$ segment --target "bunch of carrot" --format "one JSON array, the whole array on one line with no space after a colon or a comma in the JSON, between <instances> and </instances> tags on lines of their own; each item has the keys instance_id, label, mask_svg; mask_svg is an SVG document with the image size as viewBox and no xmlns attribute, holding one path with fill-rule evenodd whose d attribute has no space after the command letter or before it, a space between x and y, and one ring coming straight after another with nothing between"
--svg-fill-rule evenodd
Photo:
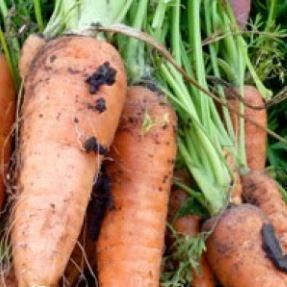
<instances>
[{"instance_id":1,"label":"bunch of carrot","mask_svg":"<svg viewBox=\"0 0 287 287\"><path fill-rule=\"evenodd\" d=\"M107 286L176 286L213 287L218 281L226 287L287 286L286 231L287 210L277 183L265 173L267 138L267 114L265 102L271 95L264 85L249 57L247 45L241 32L246 28L250 10L250 1L198 0L194 1L104 0L56 0L49 21L42 18L40 1L34 0L35 19L42 35L31 34L23 43L15 37L5 41L4 33L0 29L0 40L4 54L0 58L0 146L1 156L0 203L3 208L5 189L10 190L10 184L16 185L15 199L9 210L8 227L12 250L12 266L3 276L3 285L25 287L73 286L86 279L87 269L92 277L92 285ZM0 6L5 31L16 29L7 25L8 9L5 3ZM150 36L155 48L164 45L170 49L171 55L162 47L156 56L148 44ZM103 34L100 27L109 27L110 32L119 31L130 36ZM206 50L202 44L202 34L209 40ZM246 85L246 73L253 84ZM19 94L17 107L16 90L23 92Z\"/></svg>"}]
</instances>

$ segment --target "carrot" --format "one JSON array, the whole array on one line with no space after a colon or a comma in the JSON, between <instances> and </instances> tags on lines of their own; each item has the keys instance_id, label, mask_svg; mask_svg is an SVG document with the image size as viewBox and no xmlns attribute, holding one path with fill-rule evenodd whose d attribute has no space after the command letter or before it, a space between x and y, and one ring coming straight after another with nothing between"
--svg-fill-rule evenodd
<instances>
[{"instance_id":1,"label":"carrot","mask_svg":"<svg viewBox=\"0 0 287 287\"><path fill-rule=\"evenodd\" d=\"M251 0L231 0L231 4L234 14L239 25L243 28L245 27L248 21L250 13L251 7Z\"/></svg>"},{"instance_id":2,"label":"carrot","mask_svg":"<svg viewBox=\"0 0 287 287\"><path fill-rule=\"evenodd\" d=\"M10 73L9 68L6 62L4 55L0 54L0 152L0 156L1 160L0 165L1 169L0 174L0 207L2 206L4 199L4 192L5 186L4 182L6 177L7 168L10 158L12 150L11 144L11 135L10 135L15 118L16 98L16 93Z\"/></svg>"},{"instance_id":3,"label":"carrot","mask_svg":"<svg viewBox=\"0 0 287 287\"><path fill-rule=\"evenodd\" d=\"M263 242L262 229L269 221L260 209L249 204L245 204L235 207L233 207L225 211L221 217L213 218L205 223L204 229L209 230L213 227L215 222L218 220L214 231L207 240L207 258L214 272L222 284L226 287L287 287L287 275L277 270L267 256L265 250L263 250Z\"/></svg>"},{"instance_id":4,"label":"carrot","mask_svg":"<svg viewBox=\"0 0 287 287\"><path fill-rule=\"evenodd\" d=\"M113 206L107 213L102 225L97 246L97 261L99 285L103 287L108 286L140 286L144 287L151 286L159 286L160 266L164 243L164 239L169 193L176 153L175 128L176 121L175 114L159 93L140 86L129 87L123 115L109 156L113 160L107 164L107 173L111 182L111 190Z\"/></svg>"},{"instance_id":5,"label":"carrot","mask_svg":"<svg viewBox=\"0 0 287 287\"><path fill-rule=\"evenodd\" d=\"M117 51L109 43L86 36L74 36L61 37L47 42L33 60L25 79L25 95L22 115L23 123L21 130L20 152L21 164L18 186L20 193L15 205L15 210L13 219L12 244L15 271L20 287L30 286L52 286L56 285L64 271L80 232L92 188L94 177L98 173L101 162L108 150L114 136L122 110L126 93L126 78L123 64Z\"/></svg>"},{"instance_id":6,"label":"carrot","mask_svg":"<svg viewBox=\"0 0 287 287\"><path fill-rule=\"evenodd\" d=\"M267 216L270 220L274 226L276 233L281 244L287 252L287 208L279 189L277 184L275 180L266 174L254 171L250 171L247 175L242 176L243 188L243 194L245 201L253 204L259 207Z\"/></svg>"},{"instance_id":7,"label":"carrot","mask_svg":"<svg viewBox=\"0 0 287 287\"><path fill-rule=\"evenodd\" d=\"M185 235L193 236L199 233L200 229L199 224L200 218L195 215L189 215L179 218L176 216L178 211L182 205L188 198L187 194L181 190L175 190L171 192L170 200L169 217L171 218L173 226L178 233ZM199 272L193 270L192 283L193 287L215 287L215 281L213 275L204 254L201 259L200 265Z\"/></svg>"},{"instance_id":8,"label":"carrot","mask_svg":"<svg viewBox=\"0 0 287 287\"><path fill-rule=\"evenodd\" d=\"M253 170L264 171L265 167L266 157L267 133L262 129L256 126L252 123L246 119L245 124L245 146L246 150L247 164L249 168ZM245 86L244 91L244 102L248 103L250 106L261 107L265 104L262 97L256 88L252 86ZM244 113L247 118L251 119L263 127L267 127L267 114L266 109L254 109L245 105L245 109ZM228 103L230 107L239 111L239 100L235 98L233 90L227 90ZM239 130L239 118L235 113L231 113L232 120L236 136L238 136Z\"/></svg>"}]
</instances>

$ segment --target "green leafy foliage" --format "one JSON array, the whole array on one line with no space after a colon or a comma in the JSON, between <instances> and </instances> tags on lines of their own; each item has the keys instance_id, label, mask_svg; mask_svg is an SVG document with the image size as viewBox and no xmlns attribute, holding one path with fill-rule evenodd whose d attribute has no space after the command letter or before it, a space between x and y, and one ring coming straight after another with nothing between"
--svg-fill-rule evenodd
<instances>
[{"instance_id":1,"label":"green leafy foliage","mask_svg":"<svg viewBox=\"0 0 287 287\"><path fill-rule=\"evenodd\" d=\"M163 259L163 266L164 270L161 275L161 287L179 287L190 286L193 280L193 276L196 272L200 272L200 260L202 253L206 250L205 241L205 236L207 235L202 233L195 236L184 235L177 233L170 225L170 229L174 241L168 251L167 249L167 255Z\"/></svg>"}]
</instances>

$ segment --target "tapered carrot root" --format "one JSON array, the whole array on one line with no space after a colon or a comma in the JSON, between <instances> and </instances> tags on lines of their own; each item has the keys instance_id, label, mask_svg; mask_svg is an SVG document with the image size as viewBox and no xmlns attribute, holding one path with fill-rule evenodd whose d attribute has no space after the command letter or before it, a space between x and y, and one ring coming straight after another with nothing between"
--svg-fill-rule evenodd
<instances>
[{"instance_id":1,"label":"tapered carrot root","mask_svg":"<svg viewBox=\"0 0 287 287\"><path fill-rule=\"evenodd\" d=\"M4 56L0 54L0 207L2 206L4 198L4 188L5 190L4 181L6 176L7 166L9 162L12 150L11 149L11 136L12 126L14 122L15 118L16 100L16 93L13 84L9 69Z\"/></svg>"},{"instance_id":2,"label":"tapered carrot root","mask_svg":"<svg viewBox=\"0 0 287 287\"><path fill-rule=\"evenodd\" d=\"M15 207L13 218L12 241L13 256L16 276L20 287L49 286L55 286L63 273L79 235L92 188L94 177L98 172L101 162L113 139L119 120L126 94L126 80L124 68L120 57L116 50L109 44L89 37L73 36L68 36L49 41L32 62L25 80L25 96L22 116L23 122L21 133L20 153L21 163L18 187L20 192Z\"/></svg>"},{"instance_id":3,"label":"tapered carrot root","mask_svg":"<svg viewBox=\"0 0 287 287\"><path fill-rule=\"evenodd\" d=\"M283 248L287 251L287 209L286 204L283 199L277 184L275 180L266 174L254 171L252 171L242 177L243 185L243 194L245 201L253 204L259 207L268 217L272 223L275 229L278 238Z\"/></svg>"},{"instance_id":4,"label":"tapered carrot root","mask_svg":"<svg viewBox=\"0 0 287 287\"><path fill-rule=\"evenodd\" d=\"M200 218L195 215L188 215L183 217L177 218L175 217L179 209L182 205L187 199L186 193L180 190L176 190L171 192L170 202L169 217L171 218L173 226L177 232L182 233L180 234L194 236L198 234L200 230L199 223ZM204 255L203 255L201 259L200 269L199 272L193 272L192 281L192 287L215 287L215 281L213 275ZM176 220L172 220L173 217Z\"/></svg>"},{"instance_id":5,"label":"tapered carrot root","mask_svg":"<svg viewBox=\"0 0 287 287\"><path fill-rule=\"evenodd\" d=\"M104 220L97 245L98 271L99 285L103 287L138 287L159 286L160 265L163 250L168 201L173 169L176 153L176 139L175 130L176 120L175 115L171 108L158 93L143 87L131 87L128 91L128 97L123 114L120 126L118 130L111 150L110 157L113 161L107 164L107 172L111 182L111 190L113 206L108 212Z\"/></svg>"},{"instance_id":6,"label":"tapered carrot root","mask_svg":"<svg viewBox=\"0 0 287 287\"><path fill-rule=\"evenodd\" d=\"M264 171L265 168L266 156L267 134L266 131L258 127L251 122L245 119L245 142L247 161L248 167L253 170ZM260 107L264 107L264 102L262 97L255 87L251 86L245 86L244 91L244 101L251 106ZM245 111L244 113L247 118L252 120L258 124L263 127L267 127L267 114L266 109L254 109L245 105ZM232 96L232 91L227 92L229 97L228 104L230 107L239 111L239 100ZM239 131L239 117L235 113L231 113L231 116L235 132L237 138Z\"/></svg>"},{"instance_id":7,"label":"tapered carrot root","mask_svg":"<svg viewBox=\"0 0 287 287\"><path fill-rule=\"evenodd\" d=\"M268 223L268 219L259 208L248 204L244 204L227 210L225 212L219 220L213 232L207 241L207 258L214 272L224 287L287 287L287 277L286 273L278 271L266 255L265 251L263 250L262 233L263 224ZM209 230L216 221L213 217L205 225L205 229Z\"/></svg>"}]
</instances>

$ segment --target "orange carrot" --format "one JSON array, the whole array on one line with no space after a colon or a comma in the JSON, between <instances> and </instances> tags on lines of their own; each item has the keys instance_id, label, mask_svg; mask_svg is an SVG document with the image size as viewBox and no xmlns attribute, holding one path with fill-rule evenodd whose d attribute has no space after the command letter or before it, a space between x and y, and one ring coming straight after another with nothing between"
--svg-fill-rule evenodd
<instances>
[{"instance_id":1,"label":"orange carrot","mask_svg":"<svg viewBox=\"0 0 287 287\"><path fill-rule=\"evenodd\" d=\"M287 251L287 209L286 204L283 199L281 193L275 180L266 174L254 171L252 171L242 177L243 187L243 194L245 201L253 204L259 207L267 216L270 220L274 226L277 236L283 248Z\"/></svg>"},{"instance_id":2,"label":"orange carrot","mask_svg":"<svg viewBox=\"0 0 287 287\"><path fill-rule=\"evenodd\" d=\"M12 150L11 143L11 136L12 126L14 122L15 118L16 100L16 93L13 84L9 69L4 56L0 54L0 158L1 160L0 165L1 169L0 176L0 207L2 206L4 198L4 190L5 188L4 183L6 175L7 170L7 166L9 162Z\"/></svg>"},{"instance_id":3,"label":"orange carrot","mask_svg":"<svg viewBox=\"0 0 287 287\"><path fill-rule=\"evenodd\" d=\"M200 230L199 223L200 218L195 215L188 215L183 217L177 218L176 215L182 204L186 201L188 197L186 193L180 190L175 190L171 192L170 202L169 217L171 218L173 226L178 233L185 235L193 236L199 233ZM215 281L213 275L204 254L201 259L200 268L199 272L193 271L192 282L193 287L215 287Z\"/></svg>"},{"instance_id":4,"label":"orange carrot","mask_svg":"<svg viewBox=\"0 0 287 287\"><path fill-rule=\"evenodd\" d=\"M247 160L247 164L249 168L253 170L264 171L265 167L266 155L267 133L262 129L261 129L246 119L245 124L245 143ZM255 87L251 86L245 86L244 91L244 101L251 106L264 107L264 102L262 97ZM254 109L245 105L245 116L263 127L267 127L267 114L266 109ZM228 102L229 106L239 111L239 100L234 97L231 90L227 90ZM232 120L236 136L237 137L239 130L239 117L235 113L231 113Z\"/></svg>"},{"instance_id":5,"label":"orange carrot","mask_svg":"<svg viewBox=\"0 0 287 287\"><path fill-rule=\"evenodd\" d=\"M136 287L159 286L160 266L164 243L164 239L169 193L176 153L176 142L175 127L176 121L175 114L171 108L157 92L139 86L128 88L128 97L120 124L110 154L111 161L107 166L107 173L111 181L111 190L113 206L108 212L104 220L97 245L97 262L99 282L100 287L113 286L121 287L131 286Z\"/></svg>"},{"instance_id":6,"label":"orange carrot","mask_svg":"<svg viewBox=\"0 0 287 287\"><path fill-rule=\"evenodd\" d=\"M20 154L21 163L18 187L20 192L16 202L13 217L12 242L13 256L16 276L20 287L42 286L55 286L63 274L80 232L95 176L98 172L103 158L112 142L122 110L126 94L126 77L123 64L117 51L108 43L91 37L75 36L65 36L47 42L33 60L28 70L25 80L25 95L22 115L23 123L21 129Z\"/></svg>"},{"instance_id":7,"label":"orange carrot","mask_svg":"<svg viewBox=\"0 0 287 287\"><path fill-rule=\"evenodd\" d=\"M216 224L213 232L207 241L207 258L214 272L224 287L287 287L287 277L286 273L280 271L274 266L263 248L263 242L262 229L269 221L260 209L249 204L244 204L239 206L230 208L217 218L213 218L206 222L204 229L209 231Z\"/></svg>"}]
</instances>

